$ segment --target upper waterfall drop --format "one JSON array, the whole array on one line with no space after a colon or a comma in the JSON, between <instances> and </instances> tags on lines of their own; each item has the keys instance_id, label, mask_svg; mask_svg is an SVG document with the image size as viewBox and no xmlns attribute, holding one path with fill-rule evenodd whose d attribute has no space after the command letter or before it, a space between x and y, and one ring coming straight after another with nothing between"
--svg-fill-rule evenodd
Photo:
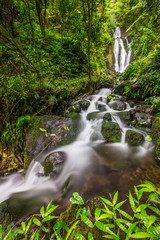
<instances>
[{"instance_id":1,"label":"upper waterfall drop","mask_svg":"<svg viewBox=\"0 0 160 240\"><path fill-rule=\"evenodd\" d=\"M121 31L119 27L117 26L116 28L113 36L115 40L114 45L114 50L113 50L115 58L115 71L121 73L123 73L125 70L129 65L131 60L131 56L132 50L130 45L131 45L128 41L127 37L123 38L127 41L126 42L128 50L126 52L123 41L121 34Z\"/></svg>"}]
</instances>

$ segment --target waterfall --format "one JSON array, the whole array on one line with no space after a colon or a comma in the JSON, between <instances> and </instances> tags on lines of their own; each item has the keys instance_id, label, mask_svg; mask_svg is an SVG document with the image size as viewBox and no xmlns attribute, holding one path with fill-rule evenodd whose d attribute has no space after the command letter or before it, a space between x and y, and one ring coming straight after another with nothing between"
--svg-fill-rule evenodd
<instances>
[{"instance_id":1,"label":"waterfall","mask_svg":"<svg viewBox=\"0 0 160 240\"><path fill-rule=\"evenodd\" d=\"M129 65L131 60L131 55L132 51L131 49L131 45L128 41L127 37L124 37L125 40L127 45L127 52L125 49L123 40L121 35L121 31L119 27L117 26L116 28L113 36L115 40L114 45L114 50L113 50L115 58L115 71L119 73L123 73L125 70Z\"/></svg>"}]
</instances>

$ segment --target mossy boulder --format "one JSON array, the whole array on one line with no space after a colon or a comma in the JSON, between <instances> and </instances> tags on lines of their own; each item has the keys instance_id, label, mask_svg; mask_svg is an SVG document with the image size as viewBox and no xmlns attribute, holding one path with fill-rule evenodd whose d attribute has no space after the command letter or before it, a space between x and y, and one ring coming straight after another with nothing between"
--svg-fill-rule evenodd
<instances>
[{"instance_id":1,"label":"mossy boulder","mask_svg":"<svg viewBox=\"0 0 160 240\"><path fill-rule=\"evenodd\" d=\"M90 120L88 121L92 120L99 119L103 118L103 113L97 112L90 112L92 113L88 113L87 116L87 120Z\"/></svg>"},{"instance_id":2,"label":"mossy boulder","mask_svg":"<svg viewBox=\"0 0 160 240\"><path fill-rule=\"evenodd\" d=\"M80 100L78 103L81 109L83 110L87 110L90 104L91 103L87 100Z\"/></svg>"},{"instance_id":3,"label":"mossy boulder","mask_svg":"<svg viewBox=\"0 0 160 240\"><path fill-rule=\"evenodd\" d=\"M158 139L159 141L160 135L160 117L157 117L153 122L151 129L151 136L154 143L157 143Z\"/></svg>"},{"instance_id":4,"label":"mossy boulder","mask_svg":"<svg viewBox=\"0 0 160 240\"><path fill-rule=\"evenodd\" d=\"M128 125L130 125L131 119L131 115L130 111L124 111L117 113L121 120Z\"/></svg>"},{"instance_id":5,"label":"mossy boulder","mask_svg":"<svg viewBox=\"0 0 160 240\"><path fill-rule=\"evenodd\" d=\"M131 86L132 82L128 81L126 82L124 82L115 87L114 92L116 94L123 95L121 96L126 96L126 86Z\"/></svg>"},{"instance_id":6,"label":"mossy boulder","mask_svg":"<svg viewBox=\"0 0 160 240\"><path fill-rule=\"evenodd\" d=\"M104 138L106 142L111 143L120 142L121 140L121 130L118 124L114 122L106 122L102 124L102 129L101 131Z\"/></svg>"},{"instance_id":7,"label":"mossy boulder","mask_svg":"<svg viewBox=\"0 0 160 240\"><path fill-rule=\"evenodd\" d=\"M131 146L138 146L142 144L143 144L143 143L145 139L143 135L139 133L132 130L128 130L126 133L126 137L125 141Z\"/></svg>"},{"instance_id":8,"label":"mossy boulder","mask_svg":"<svg viewBox=\"0 0 160 240\"><path fill-rule=\"evenodd\" d=\"M98 107L97 105L98 109L98 110L102 111L106 111L106 105L101 103L98 103Z\"/></svg>"},{"instance_id":9,"label":"mossy boulder","mask_svg":"<svg viewBox=\"0 0 160 240\"><path fill-rule=\"evenodd\" d=\"M156 160L160 160L160 119L158 116L154 121L152 125L151 131L151 135L152 139L155 144L155 153L154 155Z\"/></svg>"},{"instance_id":10,"label":"mossy boulder","mask_svg":"<svg viewBox=\"0 0 160 240\"><path fill-rule=\"evenodd\" d=\"M127 100L123 97L115 94L111 94L107 95L107 101L110 102L118 100L120 101L124 101Z\"/></svg>"},{"instance_id":11,"label":"mossy boulder","mask_svg":"<svg viewBox=\"0 0 160 240\"><path fill-rule=\"evenodd\" d=\"M112 121L112 117L110 113L106 113L103 118L104 121Z\"/></svg>"},{"instance_id":12,"label":"mossy boulder","mask_svg":"<svg viewBox=\"0 0 160 240\"><path fill-rule=\"evenodd\" d=\"M31 126L28 130L26 136L26 145L25 150L24 163L25 169L27 168L32 160L32 159L36 159L37 156L44 151L49 150L47 151L53 150L56 146L61 144L61 142L67 141L73 141L71 140L75 137L74 135L74 131L72 131L72 122L69 118L65 118L57 116L50 116L46 115L48 116L37 116L33 118L31 122Z\"/></svg>"},{"instance_id":13,"label":"mossy boulder","mask_svg":"<svg viewBox=\"0 0 160 240\"><path fill-rule=\"evenodd\" d=\"M133 116L133 120L136 126L143 127L149 127L150 129L152 122L152 116L150 114L142 112L136 112Z\"/></svg>"},{"instance_id":14,"label":"mossy boulder","mask_svg":"<svg viewBox=\"0 0 160 240\"><path fill-rule=\"evenodd\" d=\"M119 101L115 100L117 101L114 101L109 103L109 107L115 110L120 111L125 110L126 109L126 105L125 102Z\"/></svg>"}]
</instances>

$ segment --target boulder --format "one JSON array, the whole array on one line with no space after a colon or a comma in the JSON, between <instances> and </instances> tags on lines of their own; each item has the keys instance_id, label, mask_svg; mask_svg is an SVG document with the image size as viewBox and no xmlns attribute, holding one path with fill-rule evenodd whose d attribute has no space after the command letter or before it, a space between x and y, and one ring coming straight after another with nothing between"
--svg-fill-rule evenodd
<instances>
[{"instance_id":1,"label":"boulder","mask_svg":"<svg viewBox=\"0 0 160 240\"><path fill-rule=\"evenodd\" d=\"M97 112L90 112L92 113L88 113L87 116L87 120L90 120L88 121L92 120L99 119L103 118L103 113Z\"/></svg>"},{"instance_id":2,"label":"boulder","mask_svg":"<svg viewBox=\"0 0 160 240\"><path fill-rule=\"evenodd\" d=\"M140 127L151 127L152 121L152 116L150 114L142 112L136 112L133 116L133 118L134 124Z\"/></svg>"},{"instance_id":3,"label":"boulder","mask_svg":"<svg viewBox=\"0 0 160 240\"><path fill-rule=\"evenodd\" d=\"M106 111L106 105L104 104L98 103L98 110L102 111Z\"/></svg>"},{"instance_id":4,"label":"boulder","mask_svg":"<svg viewBox=\"0 0 160 240\"><path fill-rule=\"evenodd\" d=\"M103 118L103 120L108 121L112 121L112 117L110 113L106 113Z\"/></svg>"},{"instance_id":5,"label":"boulder","mask_svg":"<svg viewBox=\"0 0 160 240\"><path fill-rule=\"evenodd\" d=\"M91 103L87 100L80 100L78 103L81 109L83 110L87 110L90 104Z\"/></svg>"},{"instance_id":6,"label":"boulder","mask_svg":"<svg viewBox=\"0 0 160 240\"><path fill-rule=\"evenodd\" d=\"M114 101L109 103L109 107L115 110L120 111L127 109L126 108L126 104L124 102L118 101Z\"/></svg>"},{"instance_id":7,"label":"boulder","mask_svg":"<svg viewBox=\"0 0 160 240\"><path fill-rule=\"evenodd\" d=\"M107 101L110 102L118 100L119 101L125 101L127 100L123 97L115 94L111 94L107 95Z\"/></svg>"},{"instance_id":8,"label":"boulder","mask_svg":"<svg viewBox=\"0 0 160 240\"><path fill-rule=\"evenodd\" d=\"M131 146L138 146L142 144L143 144L143 143L145 139L143 135L133 130L128 130L126 133L126 137L125 141Z\"/></svg>"},{"instance_id":9,"label":"boulder","mask_svg":"<svg viewBox=\"0 0 160 240\"><path fill-rule=\"evenodd\" d=\"M65 142L67 143L71 141L75 136L75 131L72 131L72 123L71 119L61 117L57 116L36 116L32 119L31 123L31 127L28 130L26 136L26 143L24 159L24 165L25 169L27 168L32 160L32 159L36 159L39 154L47 150L49 151L54 149L56 146L61 144Z\"/></svg>"},{"instance_id":10,"label":"boulder","mask_svg":"<svg viewBox=\"0 0 160 240\"><path fill-rule=\"evenodd\" d=\"M152 139L155 144L155 151L154 153L155 159L159 161L160 159L160 117L157 117L154 121L152 125L151 131L151 135Z\"/></svg>"},{"instance_id":11,"label":"boulder","mask_svg":"<svg viewBox=\"0 0 160 240\"><path fill-rule=\"evenodd\" d=\"M120 118L125 124L130 125L131 121L131 115L130 111L125 111L117 113Z\"/></svg>"},{"instance_id":12,"label":"boulder","mask_svg":"<svg viewBox=\"0 0 160 240\"><path fill-rule=\"evenodd\" d=\"M106 122L102 124L102 129L101 131L104 138L107 143L111 143L120 142L121 140L121 130L118 124L114 122Z\"/></svg>"}]
</instances>

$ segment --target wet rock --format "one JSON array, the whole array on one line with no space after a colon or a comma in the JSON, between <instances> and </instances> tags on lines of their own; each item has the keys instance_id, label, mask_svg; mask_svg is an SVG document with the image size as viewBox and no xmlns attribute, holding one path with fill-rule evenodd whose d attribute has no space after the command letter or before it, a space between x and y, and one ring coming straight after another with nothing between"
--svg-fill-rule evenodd
<instances>
[{"instance_id":1,"label":"wet rock","mask_svg":"<svg viewBox=\"0 0 160 240\"><path fill-rule=\"evenodd\" d=\"M126 94L125 89L128 84L128 82L124 82L115 87L114 92L116 94L122 95L122 96Z\"/></svg>"},{"instance_id":2,"label":"wet rock","mask_svg":"<svg viewBox=\"0 0 160 240\"><path fill-rule=\"evenodd\" d=\"M136 112L133 117L134 124L141 127L151 127L152 121L152 116L149 114L142 112L138 113L140 112Z\"/></svg>"},{"instance_id":3,"label":"wet rock","mask_svg":"<svg viewBox=\"0 0 160 240\"><path fill-rule=\"evenodd\" d=\"M109 107L115 110L120 111L127 109L126 108L126 104L124 102L118 101L114 101L109 103Z\"/></svg>"},{"instance_id":4,"label":"wet rock","mask_svg":"<svg viewBox=\"0 0 160 240\"><path fill-rule=\"evenodd\" d=\"M87 116L87 120L88 120L91 121L89 120L101 119L103 116L103 114L99 112L90 112L92 113L88 113Z\"/></svg>"},{"instance_id":5,"label":"wet rock","mask_svg":"<svg viewBox=\"0 0 160 240\"><path fill-rule=\"evenodd\" d=\"M82 110L87 110L90 104L91 103L87 100L82 100L78 102L79 105Z\"/></svg>"},{"instance_id":6,"label":"wet rock","mask_svg":"<svg viewBox=\"0 0 160 240\"><path fill-rule=\"evenodd\" d=\"M71 142L74 137L75 137L76 131L72 131L72 123L71 119L61 117L57 116L37 116L33 118L31 123L32 125L28 130L27 134L26 135L26 146L25 150L24 163L25 169L27 168L32 160L32 159L36 159L40 157L40 153L41 153L48 150L48 151L52 150L58 145L65 143Z\"/></svg>"},{"instance_id":7,"label":"wet rock","mask_svg":"<svg viewBox=\"0 0 160 240\"><path fill-rule=\"evenodd\" d=\"M103 118L103 120L108 121L112 121L112 118L110 113L106 113Z\"/></svg>"},{"instance_id":8,"label":"wet rock","mask_svg":"<svg viewBox=\"0 0 160 240\"><path fill-rule=\"evenodd\" d=\"M127 100L123 97L115 94L110 94L108 95L107 96L107 101L110 102L117 101L115 100L121 101L125 101Z\"/></svg>"},{"instance_id":9,"label":"wet rock","mask_svg":"<svg viewBox=\"0 0 160 240\"><path fill-rule=\"evenodd\" d=\"M132 130L128 130L126 133L126 139L125 139L128 144L132 146L138 146L142 144L143 144L144 140L145 140L143 135L139 133Z\"/></svg>"},{"instance_id":10,"label":"wet rock","mask_svg":"<svg viewBox=\"0 0 160 240\"><path fill-rule=\"evenodd\" d=\"M69 114L70 113L75 112L76 113L80 113L81 111L81 110L80 106L74 105L72 106L68 109Z\"/></svg>"},{"instance_id":11,"label":"wet rock","mask_svg":"<svg viewBox=\"0 0 160 240\"><path fill-rule=\"evenodd\" d=\"M104 104L98 103L98 107L97 105L98 109L98 110L102 111L106 111L106 105Z\"/></svg>"},{"instance_id":12,"label":"wet rock","mask_svg":"<svg viewBox=\"0 0 160 240\"><path fill-rule=\"evenodd\" d=\"M63 164L66 159L66 154L62 152L55 152L46 157L43 168L44 168L44 175L47 176L52 173L52 176L59 174L62 169Z\"/></svg>"},{"instance_id":13,"label":"wet rock","mask_svg":"<svg viewBox=\"0 0 160 240\"><path fill-rule=\"evenodd\" d=\"M121 130L118 124L114 122L105 122L107 123L103 123L102 126L102 131L101 131L104 138L106 142L111 143L120 142L121 140Z\"/></svg>"},{"instance_id":14,"label":"wet rock","mask_svg":"<svg viewBox=\"0 0 160 240\"><path fill-rule=\"evenodd\" d=\"M129 104L132 109L135 105L133 101L128 101Z\"/></svg>"},{"instance_id":15,"label":"wet rock","mask_svg":"<svg viewBox=\"0 0 160 240\"><path fill-rule=\"evenodd\" d=\"M152 125L151 131L151 135L152 139L155 144L155 150L154 155L155 159L159 161L160 159L160 119L158 116L154 121Z\"/></svg>"},{"instance_id":16,"label":"wet rock","mask_svg":"<svg viewBox=\"0 0 160 240\"><path fill-rule=\"evenodd\" d=\"M128 125L130 125L131 119L131 115L130 111L125 111L117 113L121 120Z\"/></svg>"}]
</instances>

